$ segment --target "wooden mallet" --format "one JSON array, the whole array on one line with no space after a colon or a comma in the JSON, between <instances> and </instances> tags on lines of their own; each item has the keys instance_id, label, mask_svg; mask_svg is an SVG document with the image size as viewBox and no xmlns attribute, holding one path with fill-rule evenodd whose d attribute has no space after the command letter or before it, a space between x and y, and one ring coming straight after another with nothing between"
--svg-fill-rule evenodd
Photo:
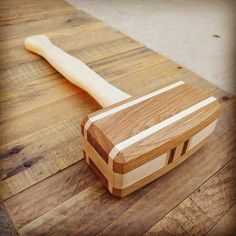
<instances>
[{"instance_id":1,"label":"wooden mallet","mask_svg":"<svg viewBox=\"0 0 236 236\"><path fill-rule=\"evenodd\" d=\"M194 153L205 143L215 127L220 111L220 106L216 98L211 97L199 90L181 81L169 85L158 90L142 96L133 97L110 84L81 61L71 56L52 44L46 36L42 35L31 36L25 39L25 47L29 50L42 56L58 71L71 82L88 92L103 108L100 110L87 116L82 123L82 143L87 162L110 192L115 195L122 197L134 191L156 179L169 171L181 163Z\"/></svg>"}]
</instances>

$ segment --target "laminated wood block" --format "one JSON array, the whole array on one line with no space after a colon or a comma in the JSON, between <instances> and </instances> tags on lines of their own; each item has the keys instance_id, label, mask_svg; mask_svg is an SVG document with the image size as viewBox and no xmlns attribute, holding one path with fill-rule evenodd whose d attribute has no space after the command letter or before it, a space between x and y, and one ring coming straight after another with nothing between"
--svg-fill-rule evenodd
<instances>
[{"instance_id":1,"label":"laminated wood block","mask_svg":"<svg viewBox=\"0 0 236 236\"><path fill-rule=\"evenodd\" d=\"M181 81L180 81L143 96L129 98L113 105L100 110L87 116L82 123L83 143L83 148L86 154L86 158L87 162L112 194L122 197L134 191L156 179L169 171L184 161L200 148L206 141L209 136L213 133L220 111L220 106L216 98L211 97L199 90Z\"/></svg>"}]
</instances>

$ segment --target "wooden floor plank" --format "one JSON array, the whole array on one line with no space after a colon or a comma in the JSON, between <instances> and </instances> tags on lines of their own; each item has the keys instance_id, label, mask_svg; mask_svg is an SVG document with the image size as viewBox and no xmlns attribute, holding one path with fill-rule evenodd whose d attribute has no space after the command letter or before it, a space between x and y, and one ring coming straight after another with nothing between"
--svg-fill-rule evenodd
<instances>
[{"instance_id":1,"label":"wooden floor plank","mask_svg":"<svg viewBox=\"0 0 236 236\"><path fill-rule=\"evenodd\" d=\"M93 23L72 27L61 30L58 30L47 33L47 34L51 41L64 50L73 54L86 61L86 63L100 59L105 58L104 54L111 53L107 56L115 55L114 50L118 52L116 53L121 53L127 49L126 51L139 47L142 45L128 38L121 33L107 26L101 22L93 22ZM41 59L41 57L33 53L31 53L24 48L24 38L19 38L15 39L2 41L0 44L1 60L1 68L5 69L16 66L18 64L22 64L32 62ZM122 41L118 41L110 46L108 42L124 39ZM90 55L84 56L87 50ZM96 51L96 57L93 56L95 49ZM99 47L95 47L99 45Z\"/></svg>"},{"instance_id":2,"label":"wooden floor plank","mask_svg":"<svg viewBox=\"0 0 236 236\"><path fill-rule=\"evenodd\" d=\"M99 232L98 230L110 224L112 220L113 220L128 209L133 204L144 196L150 190L150 186L145 188L141 191L136 192L134 195L123 199L115 198L102 187L102 189L100 185L96 185L92 188L97 192L103 191L102 192L99 197L90 202L85 206L81 209L81 204L74 204L74 199L80 198L80 193L76 195L64 202L56 208L52 210L21 228L19 231L24 234L36 234L41 233L50 235L51 234L69 234L76 235L80 234L85 235L94 235ZM66 218L65 216L62 222L60 216L64 212L67 212ZM75 225L77 226L68 230L68 227L65 225ZM62 228L62 225L66 226L62 231L57 230ZM87 188L84 192L86 193L88 190ZM90 197L93 197L91 193ZM95 211L98 214L94 214ZM49 222L46 225L45 222Z\"/></svg>"},{"instance_id":3,"label":"wooden floor plank","mask_svg":"<svg viewBox=\"0 0 236 236\"><path fill-rule=\"evenodd\" d=\"M75 233L74 229L70 227L68 228L61 227L61 225L55 225L54 220L55 218L57 222L63 222L68 220L66 214L71 214L70 209L77 209L78 211L86 209L90 204L91 202L95 201L105 193L106 191L100 182L94 186L90 187L78 194L73 196L70 201L66 201L62 204L63 206L63 211L59 208L55 208L51 211L46 214L41 218L39 218L27 225L18 230L21 235L35 235L39 234L63 235L67 234L74 235ZM86 219L83 219L80 225L86 225ZM42 223L45 219L48 223L43 226ZM75 218L70 218L72 225ZM77 211L77 217L82 216ZM69 212L66 211L69 210Z\"/></svg>"},{"instance_id":4,"label":"wooden floor plank","mask_svg":"<svg viewBox=\"0 0 236 236\"><path fill-rule=\"evenodd\" d=\"M148 233L154 232L162 234L167 229L172 228L176 229L176 231L180 228L186 233L190 235L206 235L209 229L217 223L226 212L236 203L235 186L236 188L236 176L234 175L236 168L236 162L235 158L228 163L212 177L199 188L194 191L193 193L166 216L149 230ZM163 230L163 225L167 226ZM222 231L222 235L224 234Z\"/></svg>"},{"instance_id":5,"label":"wooden floor plank","mask_svg":"<svg viewBox=\"0 0 236 236\"><path fill-rule=\"evenodd\" d=\"M2 151L1 166L1 183L2 187L5 186L11 190L11 195L23 190L55 173L64 168L82 159L83 159L80 136L80 126L81 118L77 115L72 119L68 119L57 125L55 130L53 126L47 129L42 130L32 135L28 135L22 138L21 142L14 142L5 146ZM4 191L1 192L3 199L10 196ZM21 149L18 153L14 154L14 149ZM7 154L13 152L12 156Z\"/></svg>"},{"instance_id":6,"label":"wooden floor plank","mask_svg":"<svg viewBox=\"0 0 236 236\"><path fill-rule=\"evenodd\" d=\"M9 39L29 36L35 34L47 33L53 30L61 29L90 23L99 21L87 14L81 11L77 12L76 8L71 10L63 11L47 12L43 14L36 14L19 18L13 19L6 22L0 21L1 31L0 40L4 40Z\"/></svg>"},{"instance_id":7,"label":"wooden floor plank","mask_svg":"<svg viewBox=\"0 0 236 236\"><path fill-rule=\"evenodd\" d=\"M7 0L9 1L5 2L7 1L1 1L0 6L0 24L4 22L7 22L28 16L28 17L36 14L40 15L41 14L50 13L56 11L60 11L62 12L67 10L71 10L74 8L65 2L66 1L60 0L49 0L51 1L45 0L36 1L28 0L21 0L17 1L18 6L22 3L23 7L15 7L16 2ZM9 10L9 7L11 7L11 10Z\"/></svg>"},{"instance_id":8,"label":"wooden floor plank","mask_svg":"<svg viewBox=\"0 0 236 236\"><path fill-rule=\"evenodd\" d=\"M183 67L179 68L179 65L169 60L158 64L154 65L147 68L143 70L139 71L133 73L115 80L111 81L113 84L126 92L133 95L139 95L144 93L148 93L166 85L182 80L191 85L208 93L209 93L216 89L217 87L205 80L201 80L199 76L187 70ZM127 83L128 80L128 85Z\"/></svg>"},{"instance_id":9,"label":"wooden floor plank","mask_svg":"<svg viewBox=\"0 0 236 236\"><path fill-rule=\"evenodd\" d=\"M8 214L7 210L2 202L0 202L0 231L0 235L7 236L16 236L18 235L16 230Z\"/></svg>"},{"instance_id":10,"label":"wooden floor plank","mask_svg":"<svg viewBox=\"0 0 236 236\"><path fill-rule=\"evenodd\" d=\"M144 234L145 236L158 235L181 235L185 236L189 235L182 227L182 226L177 223L172 217L169 217L169 215L167 215Z\"/></svg>"},{"instance_id":11,"label":"wooden floor plank","mask_svg":"<svg viewBox=\"0 0 236 236\"><path fill-rule=\"evenodd\" d=\"M34 219L45 213L50 210L56 207L61 203L72 197L82 191L93 185L98 181L83 159L83 161L77 163L69 168L65 169L57 174L46 180L32 187L27 190L22 192L14 197L9 199L4 202L17 228L20 228Z\"/></svg>"},{"instance_id":12,"label":"wooden floor plank","mask_svg":"<svg viewBox=\"0 0 236 236\"><path fill-rule=\"evenodd\" d=\"M93 69L104 78L108 81L111 81L115 79L129 75L137 71L142 70L153 65L161 63L168 60L167 58L146 48L138 48L140 49L133 50L127 53L120 54L116 56L103 59L95 62L89 63L89 66Z\"/></svg>"},{"instance_id":13,"label":"wooden floor plank","mask_svg":"<svg viewBox=\"0 0 236 236\"><path fill-rule=\"evenodd\" d=\"M209 236L215 236L226 235L231 236L235 235L236 229L235 218L236 220L236 205L234 205L217 223L207 234Z\"/></svg>"},{"instance_id":14,"label":"wooden floor plank","mask_svg":"<svg viewBox=\"0 0 236 236\"><path fill-rule=\"evenodd\" d=\"M5 145L12 142L14 143L8 147L13 146L17 143L21 143L20 138L31 134L36 133L41 130L53 126L56 128L56 124L58 124L65 120L72 117L76 114L79 114L80 117L83 117L90 113L99 109L101 107L90 96L81 90L76 93L76 94L49 104L27 112L1 123L0 128L0 133L4 133L4 140L1 140L1 146ZM86 104L91 104L87 107ZM31 122L30 127L28 124Z\"/></svg>"}]
</instances>

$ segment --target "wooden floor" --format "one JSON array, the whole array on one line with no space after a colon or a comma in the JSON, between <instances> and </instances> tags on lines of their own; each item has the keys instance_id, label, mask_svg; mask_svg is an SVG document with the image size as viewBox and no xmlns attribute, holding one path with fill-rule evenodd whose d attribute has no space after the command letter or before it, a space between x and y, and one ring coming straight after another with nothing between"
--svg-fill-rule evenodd
<instances>
[{"instance_id":1,"label":"wooden floor","mask_svg":"<svg viewBox=\"0 0 236 236\"><path fill-rule=\"evenodd\" d=\"M38 235L114 235L170 234L193 235L221 235L226 232L235 232L236 192L236 180L235 176L236 166L235 156L236 130L236 98L213 85L188 70L138 43L100 21L60 0L9 0L0 2L1 29L0 40L1 69L0 90L0 132L1 198L19 234ZM215 132L209 143L188 160L172 171L144 188L122 199L112 196L101 184L87 165L83 157L81 146L80 123L85 115L100 108L96 102L83 91L69 83L41 58L25 50L23 46L24 37L40 33L46 33L54 43L85 62L107 80L118 87L133 95L149 92L172 82L183 80L219 98L222 105L222 113Z\"/></svg>"}]
</instances>

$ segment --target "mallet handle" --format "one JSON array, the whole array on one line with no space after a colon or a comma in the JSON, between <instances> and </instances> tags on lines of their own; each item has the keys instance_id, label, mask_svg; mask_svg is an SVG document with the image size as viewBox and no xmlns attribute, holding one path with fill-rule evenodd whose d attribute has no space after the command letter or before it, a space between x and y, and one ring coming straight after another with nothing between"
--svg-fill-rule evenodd
<instances>
[{"instance_id":1,"label":"mallet handle","mask_svg":"<svg viewBox=\"0 0 236 236\"><path fill-rule=\"evenodd\" d=\"M25 47L29 50L43 57L59 72L72 83L78 86L89 93L102 107L106 107L113 104L131 97L131 96L110 84L80 60L68 54L51 43L47 36L43 35L37 35L26 38L25 43Z\"/></svg>"}]
</instances>

